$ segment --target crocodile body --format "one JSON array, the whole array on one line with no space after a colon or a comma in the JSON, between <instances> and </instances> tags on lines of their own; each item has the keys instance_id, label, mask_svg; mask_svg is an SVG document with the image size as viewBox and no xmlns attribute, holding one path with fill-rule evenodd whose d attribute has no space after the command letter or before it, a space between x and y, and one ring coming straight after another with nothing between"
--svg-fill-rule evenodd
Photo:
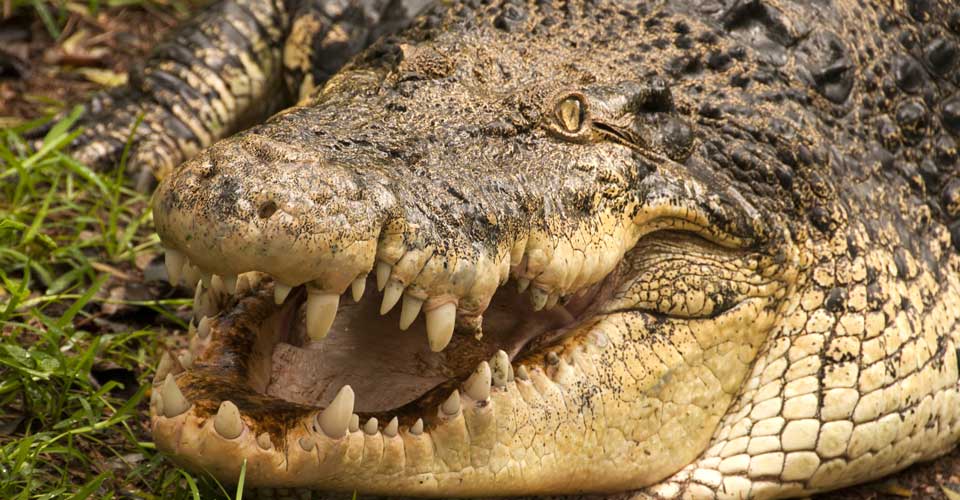
<instances>
[{"instance_id":1,"label":"crocodile body","mask_svg":"<svg viewBox=\"0 0 960 500\"><path fill-rule=\"evenodd\" d=\"M398 31L418 7L223 2L173 40L226 33L219 22L242 11L261 28L182 55L204 64L175 66L161 50L144 71L166 72L169 88L201 89L159 95L142 85L100 112L131 117L150 93L137 165L164 178L155 192L154 213L172 281L195 285L197 320L187 353L161 360L152 405L152 426L158 446L184 466L234 482L245 462L247 482L268 496L280 488L402 496L606 495L611 498L793 498L874 479L950 451L960 439L960 218L957 137L960 132L960 7L932 0L880 5L851 1L648 2L509 0L439 4ZM93 127L77 147L92 160L110 158L109 137L127 121ZM300 103L230 138L219 139L284 104L266 99L281 94ZM208 71L226 54L240 62L235 74ZM256 97L242 103L233 90L242 87Z\"/></svg>"}]
</instances>

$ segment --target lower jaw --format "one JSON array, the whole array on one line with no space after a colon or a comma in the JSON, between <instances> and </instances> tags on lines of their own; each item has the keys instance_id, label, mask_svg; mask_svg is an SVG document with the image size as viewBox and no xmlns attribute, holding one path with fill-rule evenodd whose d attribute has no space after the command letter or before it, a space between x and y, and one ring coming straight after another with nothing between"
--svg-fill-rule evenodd
<instances>
[{"instance_id":1,"label":"lower jaw","mask_svg":"<svg viewBox=\"0 0 960 500\"><path fill-rule=\"evenodd\" d=\"M159 369L151 409L153 434L159 449L190 470L208 472L225 483L237 482L244 467L246 485L434 497L623 491L656 482L688 463L705 445L709 431L680 442L667 442L659 436L666 429L661 414L647 412L624 395L623 376L608 359L623 341L623 334L607 316L584 321L547 350L530 353L514 360L514 367L524 366L526 373L491 389L485 399L474 399L467 390L459 390L459 408L443 403L457 386L454 381L433 390L399 411L400 422L393 430L381 426L369 433L363 429L367 414L341 436L330 437L318 423L318 407L287 401L265 391L270 379L269 360L277 340L260 332L281 309L273 304L272 286L267 285L241 298L235 308L212 321L209 332L197 345L190 369ZM711 429L720 415L687 414L690 425ZM178 407L170 382L185 399ZM230 405L239 410L239 420L232 416ZM422 419L423 429L418 429L416 419ZM651 386L660 377L648 377Z\"/></svg>"}]
</instances>

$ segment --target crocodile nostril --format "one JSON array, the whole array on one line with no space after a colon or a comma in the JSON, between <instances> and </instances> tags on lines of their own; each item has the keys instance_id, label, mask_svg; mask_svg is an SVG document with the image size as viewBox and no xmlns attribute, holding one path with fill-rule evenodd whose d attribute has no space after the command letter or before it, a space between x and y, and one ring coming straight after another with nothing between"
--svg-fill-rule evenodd
<instances>
[{"instance_id":1,"label":"crocodile nostril","mask_svg":"<svg viewBox=\"0 0 960 500\"><path fill-rule=\"evenodd\" d=\"M265 219L271 217L278 209L277 205L273 200L269 200L262 203L261 204L258 210L258 217Z\"/></svg>"}]
</instances>

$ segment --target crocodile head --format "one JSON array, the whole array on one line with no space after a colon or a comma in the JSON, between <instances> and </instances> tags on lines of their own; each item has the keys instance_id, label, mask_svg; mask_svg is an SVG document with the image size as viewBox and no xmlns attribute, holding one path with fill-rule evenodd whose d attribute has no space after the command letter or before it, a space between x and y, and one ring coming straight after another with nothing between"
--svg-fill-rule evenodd
<instances>
[{"instance_id":1,"label":"crocodile head","mask_svg":"<svg viewBox=\"0 0 960 500\"><path fill-rule=\"evenodd\" d=\"M495 9L454 8L428 15L404 35L378 43L300 105L206 150L160 184L152 205L172 278L198 284L189 352L160 362L151 424L158 446L181 464L234 482L245 463L247 484L394 495L455 496L626 491L659 482L701 456L772 335L795 326L784 310L799 303L814 244L835 228L831 210L835 187L807 157L821 135L802 104L763 96L778 82L729 93L731 75L718 70L688 78L668 72L693 44L735 54L736 42L709 36L713 28L691 20L624 12L612 5L570 4L571 13L509 3ZM768 128L757 132L741 110L746 108Z\"/></svg>"}]
</instances>

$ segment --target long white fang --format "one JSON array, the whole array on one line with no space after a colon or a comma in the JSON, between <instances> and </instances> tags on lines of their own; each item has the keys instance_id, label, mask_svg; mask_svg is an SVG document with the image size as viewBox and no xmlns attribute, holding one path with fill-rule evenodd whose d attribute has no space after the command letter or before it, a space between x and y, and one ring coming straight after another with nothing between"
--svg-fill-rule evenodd
<instances>
[{"instance_id":1,"label":"long white fang","mask_svg":"<svg viewBox=\"0 0 960 500\"><path fill-rule=\"evenodd\" d=\"M234 439L242 433L243 429L243 424L239 410L234 403L228 400L224 400L220 405L216 416L214 420L214 427L218 434L227 439Z\"/></svg>"},{"instance_id":2,"label":"long white fang","mask_svg":"<svg viewBox=\"0 0 960 500\"><path fill-rule=\"evenodd\" d=\"M398 417L393 417L384 429L383 434L388 437L395 437L398 432Z\"/></svg>"},{"instance_id":3,"label":"long white fang","mask_svg":"<svg viewBox=\"0 0 960 500\"><path fill-rule=\"evenodd\" d=\"M351 291L354 302L359 302L362 298L365 291L366 281L366 276L362 276L354 280L351 284Z\"/></svg>"},{"instance_id":4,"label":"long white fang","mask_svg":"<svg viewBox=\"0 0 960 500\"><path fill-rule=\"evenodd\" d=\"M165 253L165 264L169 283L175 287L179 284L184 266L186 262L186 258L184 254L177 250L171 249L167 249Z\"/></svg>"},{"instance_id":5,"label":"long white fang","mask_svg":"<svg viewBox=\"0 0 960 500\"><path fill-rule=\"evenodd\" d=\"M308 294L306 306L306 317L307 333L311 339L318 340L325 338L329 332L336 315L339 303L339 295L327 293L315 293L308 290Z\"/></svg>"},{"instance_id":6,"label":"long white fang","mask_svg":"<svg viewBox=\"0 0 960 500\"><path fill-rule=\"evenodd\" d=\"M460 411L461 405L460 395L458 390L454 390L447 399L441 406L442 412L447 415L452 416L456 415Z\"/></svg>"},{"instance_id":7,"label":"long white fang","mask_svg":"<svg viewBox=\"0 0 960 500\"><path fill-rule=\"evenodd\" d=\"M375 271L376 277L377 287L378 291L383 291L386 285L391 273L392 269L390 265L383 262L377 262Z\"/></svg>"},{"instance_id":8,"label":"long white fang","mask_svg":"<svg viewBox=\"0 0 960 500\"><path fill-rule=\"evenodd\" d=\"M189 409L190 404L178 387L172 373L167 375L161 390L161 395L163 403L163 413L168 418L176 417Z\"/></svg>"},{"instance_id":9,"label":"long white fang","mask_svg":"<svg viewBox=\"0 0 960 500\"><path fill-rule=\"evenodd\" d=\"M426 312L426 328L429 346L433 352L440 352L448 345L452 337L454 329L456 317L456 304L451 303L447 303L435 309Z\"/></svg>"},{"instance_id":10,"label":"long white fang","mask_svg":"<svg viewBox=\"0 0 960 500\"><path fill-rule=\"evenodd\" d=\"M488 399L490 395L491 379L491 372L489 364L484 360L478 366L474 372L469 378L464 385L464 389L468 396L474 400L481 401Z\"/></svg>"},{"instance_id":11,"label":"long white fang","mask_svg":"<svg viewBox=\"0 0 960 500\"><path fill-rule=\"evenodd\" d=\"M399 327L401 330L405 330L415 321L421 310L424 301L411 296L405 293L403 297Z\"/></svg>"},{"instance_id":12,"label":"long white fang","mask_svg":"<svg viewBox=\"0 0 960 500\"><path fill-rule=\"evenodd\" d=\"M363 428L364 433L371 435L375 435L378 431L378 425L379 425L378 421L375 417L371 417L365 424Z\"/></svg>"},{"instance_id":13,"label":"long white fang","mask_svg":"<svg viewBox=\"0 0 960 500\"><path fill-rule=\"evenodd\" d=\"M359 417L357 414L353 414L350 419L348 430L351 433L355 432L359 430Z\"/></svg>"},{"instance_id":14,"label":"long white fang","mask_svg":"<svg viewBox=\"0 0 960 500\"><path fill-rule=\"evenodd\" d=\"M343 437L347 432L353 412L355 397L353 390L349 385L345 385L340 390L328 407L317 416L317 421L322 431L329 437L335 439Z\"/></svg>"},{"instance_id":15,"label":"long white fang","mask_svg":"<svg viewBox=\"0 0 960 500\"><path fill-rule=\"evenodd\" d=\"M381 315L387 314L396 304L402 296L403 289L403 285L399 282L395 280L391 280L386 286L383 292L383 300L379 311Z\"/></svg>"},{"instance_id":16,"label":"long white fang","mask_svg":"<svg viewBox=\"0 0 960 500\"><path fill-rule=\"evenodd\" d=\"M517 279L518 293L522 293L526 291L529 286L531 280L523 278Z\"/></svg>"},{"instance_id":17,"label":"long white fang","mask_svg":"<svg viewBox=\"0 0 960 500\"><path fill-rule=\"evenodd\" d=\"M423 434L424 426L422 418L418 418L416 422L410 427L410 433L414 435L419 435Z\"/></svg>"},{"instance_id":18,"label":"long white fang","mask_svg":"<svg viewBox=\"0 0 960 500\"><path fill-rule=\"evenodd\" d=\"M510 378L510 369L511 367L508 355L502 350L498 350L490 360L490 365L492 381L493 385L497 387L505 387Z\"/></svg>"},{"instance_id":19,"label":"long white fang","mask_svg":"<svg viewBox=\"0 0 960 500\"><path fill-rule=\"evenodd\" d=\"M201 316L200 311L203 307L202 308L204 297L203 291L204 289L202 282L197 282L194 290L193 311L193 315L195 319Z\"/></svg>"},{"instance_id":20,"label":"long white fang","mask_svg":"<svg viewBox=\"0 0 960 500\"><path fill-rule=\"evenodd\" d=\"M279 305L284 303L287 297L291 291L292 287L275 281L274 290L274 300L275 304Z\"/></svg>"}]
</instances>

